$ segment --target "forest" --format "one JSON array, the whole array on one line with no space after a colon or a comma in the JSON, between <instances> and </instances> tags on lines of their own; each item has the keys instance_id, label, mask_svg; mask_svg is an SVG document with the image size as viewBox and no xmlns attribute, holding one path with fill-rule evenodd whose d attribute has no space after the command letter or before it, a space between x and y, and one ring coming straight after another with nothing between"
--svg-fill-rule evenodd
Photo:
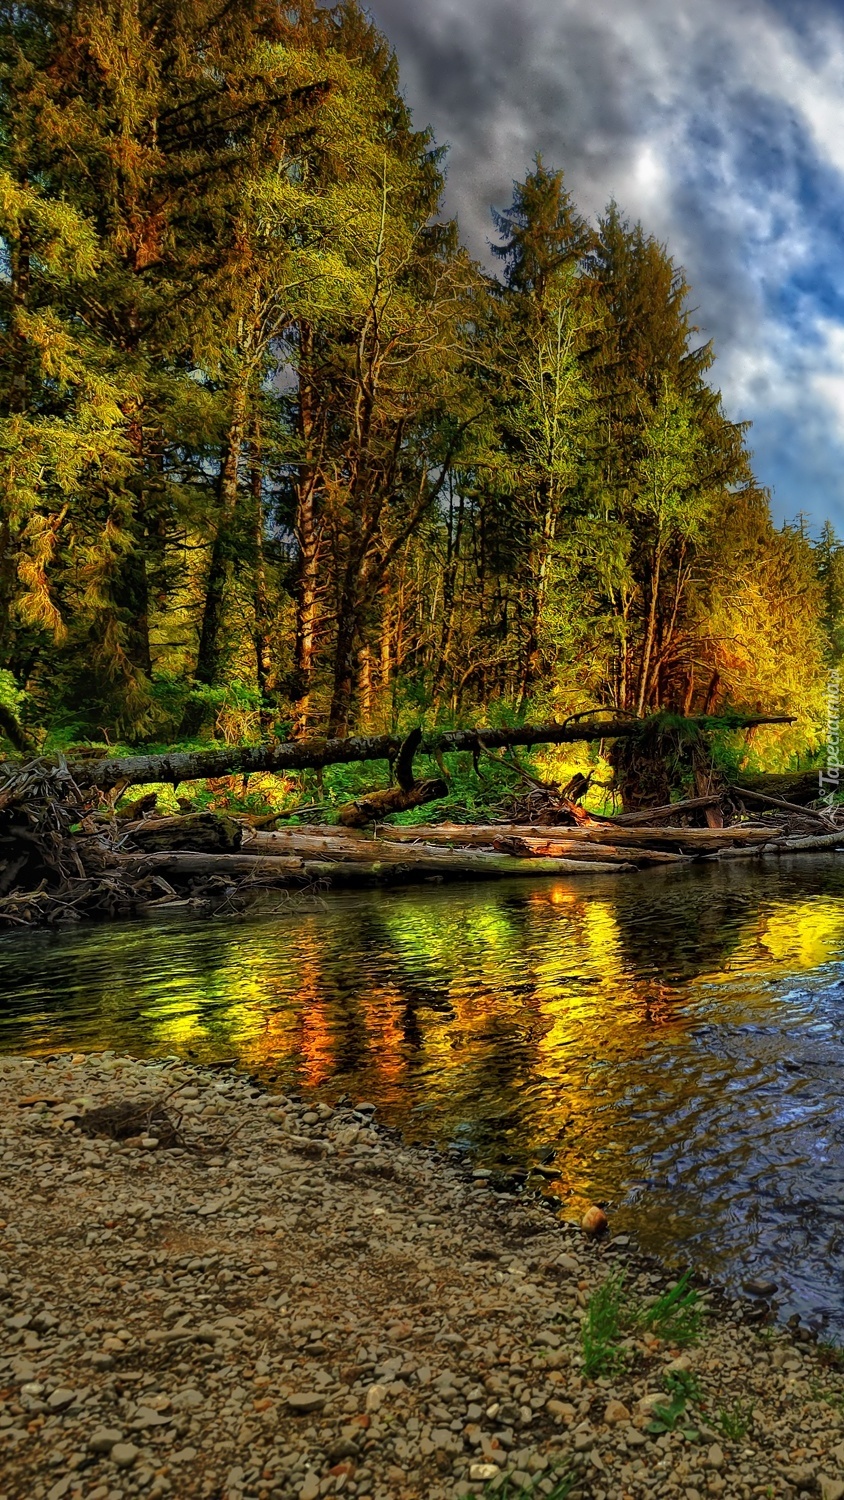
<instances>
[{"instance_id":1,"label":"forest","mask_svg":"<svg viewBox=\"0 0 844 1500\"><path fill-rule=\"evenodd\" d=\"M577 211L558 163L528 162L507 206L491 206L489 265L474 262L442 208L447 154L409 115L392 47L355 0L329 7L258 0L143 0L131 7L91 0L34 0L0 7L0 727L11 750L299 737L556 719L598 708L624 715L750 713L792 716L794 723L760 730L772 766L783 767L819 748L825 733L825 676L844 656L844 553L829 524L813 539L801 519L779 527L754 476L747 427L730 419L714 381L714 351L694 322L692 290L666 247L613 202L594 225Z\"/></svg>"}]
</instances>

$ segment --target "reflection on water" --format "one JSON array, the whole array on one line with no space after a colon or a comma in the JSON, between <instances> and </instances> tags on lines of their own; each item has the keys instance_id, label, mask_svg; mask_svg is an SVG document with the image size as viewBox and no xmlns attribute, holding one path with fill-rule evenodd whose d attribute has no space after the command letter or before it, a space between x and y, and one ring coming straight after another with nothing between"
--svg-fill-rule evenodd
<instances>
[{"instance_id":1,"label":"reflection on water","mask_svg":"<svg viewBox=\"0 0 844 1500\"><path fill-rule=\"evenodd\" d=\"M0 1049L38 1053L110 1047L142 1054L179 1052L202 1060L232 1055L285 1088L369 1098L412 1137L452 1143L494 1164L554 1163L563 1210L574 1214L588 1199L609 1203L614 1223L659 1252L703 1263L729 1280L771 1273L783 1289L783 1310L821 1317L844 1333L844 1113L840 1085L844 1070L844 865L832 858L786 862L765 873L737 864L627 880L601 877L576 882L442 887L292 900L243 920L150 922L0 938Z\"/></svg>"}]
</instances>

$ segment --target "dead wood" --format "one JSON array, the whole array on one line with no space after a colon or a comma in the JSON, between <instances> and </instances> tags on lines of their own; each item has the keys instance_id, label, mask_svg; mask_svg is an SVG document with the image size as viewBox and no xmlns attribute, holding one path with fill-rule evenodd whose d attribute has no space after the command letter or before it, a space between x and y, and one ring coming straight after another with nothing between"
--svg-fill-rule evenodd
<instances>
[{"instance_id":1,"label":"dead wood","mask_svg":"<svg viewBox=\"0 0 844 1500\"><path fill-rule=\"evenodd\" d=\"M164 1149L185 1148L186 1143L180 1131L165 1110L161 1100L124 1100L89 1110L78 1119L79 1129L91 1136L104 1136L117 1142L140 1136L153 1136Z\"/></svg>"},{"instance_id":2,"label":"dead wood","mask_svg":"<svg viewBox=\"0 0 844 1500\"><path fill-rule=\"evenodd\" d=\"M201 812L144 820L124 825L123 831L133 844L150 851L178 849L214 852L234 852L241 848L244 832L239 820L219 813Z\"/></svg>"},{"instance_id":3,"label":"dead wood","mask_svg":"<svg viewBox=\"0 0 844 1500\"><path fill-rule=\"evenodd\" d=\"M561 858L566 857L587 861L607 859L611 862L646 864L663 864L688 863L690 856L668 850L627 847L623 849L617 846L537 837L505 837L495 839L495 849L520 856Z\"/></svg>"},{"instance_id":4,"label":"dead wood","mask_svg":"<svg viewBox=\"0 0 844 1500\"><path fill-rule=\"evenodd\" d=\"M816 821L830 829L831 816L776 796L734 784L730 787L732 793L762 804L797 814L803 818Z\"/></svg>"},{"instance_id":5,"label":"dead wood","mask_svg":"<svg viewBox=\"0 0 844 1500\"><path fill-rule=\"evenodd\" d=\"M414 783L409 789L398 786L368 793L341 807L337 814L338 824L348 828L362 828L393 814L414 808L442 798L448 795L448 787L445 781L437 778Z\"/></svg>"},{"instance_id":6,"label":"dead wood","mask_svg":"<svg viewBox=\"0 0 844 1500\"><path fill-rule=\"evenodd\" d=\"M120 785L155 783L175 785L185 781L259 772L283 773L294 770L374 760L395 762L406 740L387 735L330 739L316 738L243 746L210 745L207 749L142 756L83 758L80 753L66 768L79 785L108 789ZM597 720L529 725L506 729L434 731L422 735L416 753L429 754L494 749L542 744L561 744L622 738L641 734L644 720ZM792 722L788 716L740 715L728 718L704 717L685 721L703 731L713 727L747 728L759 724ZM57 760L43 763L58 768L64 763Z\"/></svg>"}]
</instances>

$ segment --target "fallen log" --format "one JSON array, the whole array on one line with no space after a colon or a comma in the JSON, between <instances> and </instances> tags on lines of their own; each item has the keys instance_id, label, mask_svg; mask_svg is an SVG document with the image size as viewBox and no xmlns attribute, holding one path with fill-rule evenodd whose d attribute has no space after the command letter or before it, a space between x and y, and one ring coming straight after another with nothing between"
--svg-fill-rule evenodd
<instances>
[{"instance_id":1,"label":"fallen log","mask_svg":"<svg viewBox=\"0 0 844 1500\"><path fill-rule=\"evenodd\" d=\"M804 818L816 821L830 828L830 816L802 805L762 792L733 784L730 789L732 793L759 803L782 810L798 814Z\"/></svg>"},{"instance_id":2,"label":"fallen log","mask_svg":"<svg viewBox=\"0 0 844 1500\"><path fill-rule=\"evenodd\" d=\"M720 803L721 797L716 794L707 794L652 808L617 814L601 820L625 827L645 826L699 810L703 811Z\"/></svg>"},{"instance_id":3,"label":"fallen log","mask_svg":"<svg viewBox=\"0 0 844 1500\"><path fill-rule=\"evenodd\" d=\"M456 855L463 858L468 851L459 849L449 850L432 841L404 842L383 837L362 839L328 833L321 835L290 830L280 834L260 834L243 846L245 850L272 856L297 854L301 856L359 862L391 860L414 863L423 858L444 858L450 863ZM545 848L540 840L534 841L512 839L495 840L489 844L489 851L520 857L570 859L580 863L663 863L684 862L686 856L660 851L629 851L566 841L549 843Z\"/></svg>"},{"instance_id":4,"label":"fallen log","mask_svg":"<svg viewBox=\"0 0 844 1500\"><path fill-rule=\"evenodd\" d=\"M635 869L634 865L605 862L597 863L564 859L526 859L477 851L455 853L450 857L443 850L414 857L413 852L403 850L401 859L358 860L305 858L297 855L217 854L181 851L163 852L147 855L126 853L117 856L115 864L121 875L139 879L156 873L174 881L220 876L259 887L325 881L338 884L374 884L406 879L415 875L432 875L446 878L485 879L512 876L614 874Z\"/></svg>"},{"instance_id":5,"label":"fallen log","mask_svg":"<svg viewBox=\"0 0 844 1500\"><path fill-rule=\"evenodd\" d=\"M395 762L405 741L397 736L386 735L337 739L313 738L247 746L209 745L208 749L152 755L79 759L68 763L66 769L78 785L106 789L116 786L148 783L177 785L183 781L267 772L282 774L289 771L376 760ZM641 734L644 720L591 720L558 724L554 722L503 729L432 731L421 736L418 752L429 754L595 741ZM756 725L793 722L784 715L733 715L726 717L706 716L685 721L701 730L752 727ZM60 761L43 760L44 769L58 768Z\"/></svg>"},{"instance_id":6,"label":"fallen log","mask_svg":"<svg viewBox=\"0 0 844 1500\"><path fill-rule=\"evenodd\" d=\"M397 786L371 792L341 807L336 815L339 825L348 828L361 829L390 815L408 810L447 797L449 789L446 782L440 779L430 779L415 783L409 788Z\"/></svg>"},{"instance_id":7,"label":"fallen log","mask_svg":"<svg viewBox=\"0 0 844 1500\"><path fill-rule=\"evenodd\" d=\"M778 796L802 807L820 798L819 774L818 770L799 772L761 773L741 772L742 786L745 792L749 789L772 796Z\"/></svg>"},{"instance_id":8,"label":"fallen log","mask_svg":"<svg viewBox=\"0 0 844 1500\"><path fill-rule=\"evenodd\" d=\"M814 850L831 849L838 847L844 847L844 828L828 834L790 837L782 838L771 842L767 847L767 851L782 854L804 851L809 852Z\"/></svg>"},{"instance_id":9,"label":"fallen log","mask_svg":"<svg viewBox=\"0 0 844 1500\"><path fill-rule=\"evenodd\" d=\"M522 837L505 837L495 840L494 847L502 852L522 857L569 857L587 861L607 859L611 861L641 864L688 863L691 856L681 853L658 849L621 848L613 845L580 843L575 841Z\"/></svg>"},{"instance_id":10,"label":"fallen log","mask_svg":"<svg viewBox=\"0 0 844 1500\"><path fill-rule=\"evenodd\" d=\"M122 832L143 849L152 852L158 850L188 850L212 852L234 852L240 849L244 838L244 826L235 819L219 813L204 812L147 819L123 824Z\"/></svg>"},{"instance_id":11,"label":"fallen log","mask_svg":"<svg viewBox=\"0 0 844 1500\"><path fill-rule=\"evenodd\" d=\"M763 843L771 839L773 829L769 826L737 825L720 829L651 827L625 827L603 823L565 828L564 841L579 846L586 844L614 846L629 849L661 849L687 851L711 851L716 848L742 844ZM394 827L389 830L389 837L400 842L419 840L458 847L483 846L507 837L530 839L539 836L536 825L489 825L485 827L444 824L406 828Z\"/></svg>"}]
</instances>

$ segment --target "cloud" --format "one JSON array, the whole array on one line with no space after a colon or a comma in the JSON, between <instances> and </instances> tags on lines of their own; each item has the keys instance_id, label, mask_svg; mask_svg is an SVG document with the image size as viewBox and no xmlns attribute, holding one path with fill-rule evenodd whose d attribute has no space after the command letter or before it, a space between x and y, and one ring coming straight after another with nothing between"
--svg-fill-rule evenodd
<instances>
[{"instance_id":1,"label":"cloud","mask_svg":"<svg viewBox=\"0 0 844 1500\"><path fill-rule=\"evenodd\" d=\"M833 0L555 0L429 0L420 8L399 0L372 0L371 13L397 47L403 83L417 123L431 123L438 141L449 142L447 201L473 254L488 259L489 205L504 206L538 149L549 165L561 166L581 211L595 217L611 197L661 239L688 272L697 320L719 354L714 373L736 418L752 419L756 472L773 490L778 515L810 510L817 525L827 514L844 526L844 289L844 15Z\"/></svg>"}]
</instances>

